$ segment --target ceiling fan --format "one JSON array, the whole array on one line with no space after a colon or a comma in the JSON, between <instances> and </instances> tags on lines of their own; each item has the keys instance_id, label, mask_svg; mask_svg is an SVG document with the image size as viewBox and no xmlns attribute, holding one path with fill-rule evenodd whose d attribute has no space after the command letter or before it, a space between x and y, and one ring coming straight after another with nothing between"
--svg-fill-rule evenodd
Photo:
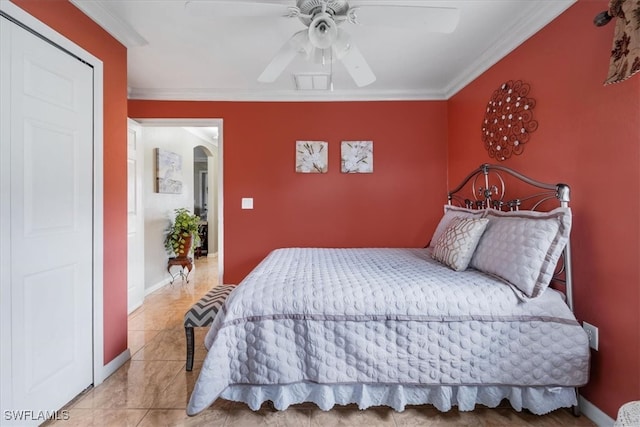
<instances>
[{"instance_id":1,"label":"ceiling fan","mask_svg":"<svg viewBox=\"0 0 640 427\"><path fill-rule=\"evenodd\" d=\"M454 7L433 6L433 1L376 0L362 1L354 0L351 6L347 0L296 0L296 6L289 6L271 1L232 1L219 0L215 1L187 1L186 6L187 10L194 14L210 13L220 16L282 16L299 19L307 28L297 32L282 46L258 78L258 82L271 83L277 79L297 55L304 55L307 59L322 63L340 60L358 87L367 86L375 81L376 77L358 48L350 40L349 34L340 27L346 22L355 25L405 28L421 28L433 32L450 33L455 30L459 19L459 10Z\"/></svg>"}]
</instances>

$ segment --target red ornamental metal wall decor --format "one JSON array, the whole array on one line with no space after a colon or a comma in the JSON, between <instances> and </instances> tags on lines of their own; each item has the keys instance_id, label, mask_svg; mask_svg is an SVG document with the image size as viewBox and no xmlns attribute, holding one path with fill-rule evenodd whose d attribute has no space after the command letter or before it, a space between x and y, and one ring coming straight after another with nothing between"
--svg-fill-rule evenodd
<instances>
[{"instance_id":1,"label":"red ornamental metal wall decor","mask_svg":"<svg viewBox=\"0 0 640 427\"><path fill-rule=\"evenodd\" d=\"M499 161L503 161L509 158L514 154L519 155L524 151L524 146L529 140L531 135L538 127L538 122L533 119L533 109L536 104L535 100L529 97L530 85L522 82L509 80L500 86L493 94L487 105L484 120L482 124L482 139L490 157L494 158Z\"/></svg>"}]
</instances>

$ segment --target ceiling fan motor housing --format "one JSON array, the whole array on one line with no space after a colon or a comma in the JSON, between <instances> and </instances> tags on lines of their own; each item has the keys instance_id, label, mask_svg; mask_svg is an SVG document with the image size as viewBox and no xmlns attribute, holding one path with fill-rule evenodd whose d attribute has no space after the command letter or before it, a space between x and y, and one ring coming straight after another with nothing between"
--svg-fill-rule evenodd
<instances>
[{"instance_id":1,"label":"ceiling fan motor housing","mask_svg":"<svg viewBox=\"0 0 640 427\"><path fill-rule=\"evenodd\" d=\"M315 15L321 12L324 5L326 4L326 12L332 16L343 16L347 14L349 7L347 0L297 0L297 6L300 11L300 20L307 26L309 26L315 17Z\"/></svg>"}]
</instances>

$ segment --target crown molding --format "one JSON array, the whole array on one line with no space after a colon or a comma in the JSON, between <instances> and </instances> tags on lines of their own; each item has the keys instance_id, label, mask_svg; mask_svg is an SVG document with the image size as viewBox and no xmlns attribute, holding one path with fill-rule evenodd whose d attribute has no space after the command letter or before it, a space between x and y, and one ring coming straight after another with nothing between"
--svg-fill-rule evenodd
<instances>
[{"instance_id":1,"label":"crown molding","mask_svg":"<svg viewBox=\"0 0 640 427\"><path fill-rule=\"evenodd\" d=\"M423 101L446 100L450 98L552 21L578 0L554 0L534 3L522 2L522 6L525 10L521 19L511 21L493 41L485 51L478 55L477 59L461 70L440 90L378 90L365 88L348 90L322 91L272 90L260 88L253 90L242 89L234 90L205 88L201 89L189 88L168 89L164 88L129 88L128 93L129 99L195 101L239 101L306 102L359 101L403 101L408 100ZM95 17L101 11L129 29L144 41L127 23L109 14L103 5L103 0L70 0L129 48L129 43L120 39L116 30L112 30Z\"/></svg>"},{"instance_id":2,"label":"crown molding","mask_svg":"<svg viewBox=\"0 0 640 427\"><path fill-rule=\"evenodd\" d=\"M195 101L233 101L276 102L320 102L349 101L424 101L443 100L447 99L443 92L435 91L427 91L389 90L381 91L361 89L355 90L317 91L308 91L310 92L292 90L272 91L254 91L240 90L234 91L226 90L204 89L146 89L128 88L129 99L150 100Z\"/></svg>"},{"instance_id":3,"label":"crown molding","mask_svg":"<svg viewBox=\"0 0 640 427\"><path fill-rule=\"evenodd\" d=\"M578 0L557 0L555 1L548 1L536 4L530 4L526 6L526 2L521 2L528 10L522 14L523 18L513 22L504 29L495 39L488 49L478 56L478 60L474 61L465 69L460 72L444 90L445 98L449 99L459 91L478 77L552 21Z\"/></svg>"},{"instance_id":4,"label":"crown molding","mask_svg":"<svg viewBox=\"0 0 640 427\"><path fill-rule=\"evenodd\" d=\"M70 2L104 29L127 48L140 47L148 44L148 41L143 37L127 22L110 12L104 5L102 0L70 0Z\"/></svg>"}]
</instances>

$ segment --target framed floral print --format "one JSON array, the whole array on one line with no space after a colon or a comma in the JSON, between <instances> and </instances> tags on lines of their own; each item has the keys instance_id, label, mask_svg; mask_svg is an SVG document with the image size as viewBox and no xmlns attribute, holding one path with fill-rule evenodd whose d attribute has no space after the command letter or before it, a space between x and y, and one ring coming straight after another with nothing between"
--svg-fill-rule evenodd
<instances>
[{"instance_id":1,"label":"framed floral print","mask_svg":"<svg viewBox=\"0 0 640 427\"><path fill-rule=\"evenodd\" d=\"M373 173L373 141L342 141L341 150L341 169L342 173Z\"/></svg>"},{"instance_id":2,"label":"framed floral print","mask_svg":"<svg viewBox=\"0 0 640 427\"><path fill-rule=\"evenodd\" d=\"M328 173L328 143L323 141L296 141L296 172L301 173Z\"/></svg>"}]
</instances>

